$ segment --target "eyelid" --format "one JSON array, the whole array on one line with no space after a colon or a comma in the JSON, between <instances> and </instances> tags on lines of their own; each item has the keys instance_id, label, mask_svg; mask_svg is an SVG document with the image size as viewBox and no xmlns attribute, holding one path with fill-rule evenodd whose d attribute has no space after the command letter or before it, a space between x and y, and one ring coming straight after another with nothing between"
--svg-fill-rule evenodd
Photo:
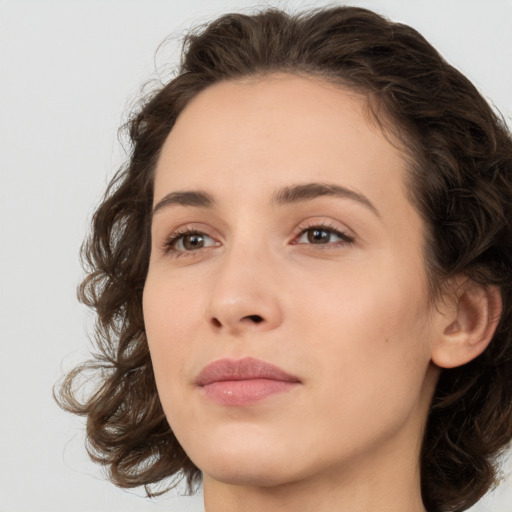
<instances>
[{"instance_id":1,"label":"eyelid","mask_svg":"<svg viewBox=\"0 0 512 512\"><path fill-rule=\"evenodd\" d=\"M337 242L338 244L347 243L353 243L356 237L352 230L343 225L341 225L330 219L315 217L307 219L299 224L294 230L292 244L298 244L296 241L298 237L302 236L307 230L316 229L330 231L339 236L345 241L343 242ZM322 244L325 245L335 245L332 243L330 244Z\"/></svg>"},{"instance_id":2,"label":"eyelid","mask_svg":"<svg viewBox=\"0 0 512 512\"><path fill-rule=\"evenodd\" d=\"M197 250L205 248L214 246L216 245L214 239L205 233L201 232L193 231L189 231L191 232L176 235L169 241L169 245L177 252L194 252ZM182 247L178 248L179 245L184 246L185 242L183 241L188 237L195 237L199 238L203 240L203 246L192 249L187 249L186 247ZM213 244L211 243L208 244L207 240L213 241Z\"/></svg>"},{"instance_id":3,"label":"eyelid","mask_svg":"<svg viewBox=\"0 0 512 512\"><path fill-rule=\"evenodd\" d=\"M167 255L171 254L175 257L188 256L193 256L195 252L200 252L211 249L213 247L222 245L217 235L211 232L213 231L201 223L187 223L189 224L182 225L172 230L168 235L163 238L159 244L160 248L162 254ZM194 234L201 235L214 241L214 244L192 250L180 249L176 249L174 246L178 241L187 235L192 235Z\"/></svg>"},{"instance_id":4,"label":"eyelid","mask_svg":"<svg viewBox=\"0 0 512 512\"><path fill-rule=\"evenodd\" d=\"M177 227L161 240L159 244L161 254L165 255L169 255L175 258L182 257L193 257L210 250L223 244L218 233L207 225L199 222L191 222ZM338 247L354 243L355 236L352 231L344 225L336 221L319 216L306 219L299 224L293 231L292 238L289 243L292 245L313 246L318 249ZM316 229L328 231L339 237L341 239L331 242L320 244L298 242L298 239L303 236L306 231ZM191 235L193 234L202 235L214 241L214 243L195 249L176 249L175 244L186 235Z\"/></svg>"}]
</instances>

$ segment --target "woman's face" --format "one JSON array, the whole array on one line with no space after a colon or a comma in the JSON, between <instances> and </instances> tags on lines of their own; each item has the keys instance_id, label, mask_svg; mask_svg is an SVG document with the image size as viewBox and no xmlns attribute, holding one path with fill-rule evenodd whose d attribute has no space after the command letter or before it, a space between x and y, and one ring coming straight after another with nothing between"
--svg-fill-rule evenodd
<instances>
[{"instance_id":1,"label":"woman's face","mask_svg":"<svg viewBox=\"0 0 512 512\"><path fill-rule=\"evenodd\" d=\"M403 157L371 120L362 97L312 78L276 75L265 78L215 84L198 95L183 111L165 143L156 168L151 259L144 294L144 317L159 395L172 430L193 462L203 471L205 481L252 485L274 485L329 475L392 472L395 478L416 471L420 441L436 376L429 357L436 334L422 254L423 232L420 217L407 199L404 178L408 168Z\"/></svg>"}]
</instances>

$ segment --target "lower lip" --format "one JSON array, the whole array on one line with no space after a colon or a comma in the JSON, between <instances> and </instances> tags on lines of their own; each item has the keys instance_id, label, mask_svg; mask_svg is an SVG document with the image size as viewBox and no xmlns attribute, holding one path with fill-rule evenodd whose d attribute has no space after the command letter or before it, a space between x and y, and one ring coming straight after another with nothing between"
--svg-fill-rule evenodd
<instances>
[{"instance_id":1,"label":"lower lip","mask_svg":"<svg viewBox=\"0 0 512 512\"><path fill-rule=\"evenodd\" d=\"M296 387L298 383L266 379L248 379L250 380L222 381L215 382L202 386L202 388L207 397L217 403L230 406L247 406L261 401L271 396L287 392Z\"/></svg>"}]
</instances>

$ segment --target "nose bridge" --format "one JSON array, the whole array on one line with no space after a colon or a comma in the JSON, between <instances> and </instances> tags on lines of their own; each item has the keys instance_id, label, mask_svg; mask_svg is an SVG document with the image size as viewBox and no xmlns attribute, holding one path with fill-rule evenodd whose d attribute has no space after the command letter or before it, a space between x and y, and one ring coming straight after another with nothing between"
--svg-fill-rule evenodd
<instances>
[{"instance_id":1,"label":"nose bridge","mask_svg":"<svg viewBox=\"0 0 512 512\"><path fill-rule=\"evenodd\" d=\"M235 333L240 333L249 329L265 330L275 328L282 320L282 311L278 291L274 280L276 262L267 243L259 237L250 237L246 231L242 236L233 238L232 242L227 244L223 255L220 259L216 277L212 289L207 314L208 320L215 328Z\"/></svg>"}]
</instances>

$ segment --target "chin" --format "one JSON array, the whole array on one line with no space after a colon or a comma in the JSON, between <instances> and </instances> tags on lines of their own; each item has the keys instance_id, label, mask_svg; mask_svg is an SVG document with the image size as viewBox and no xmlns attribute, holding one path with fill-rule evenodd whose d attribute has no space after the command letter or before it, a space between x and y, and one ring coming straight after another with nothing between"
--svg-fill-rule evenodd
<instances>
[{"instance_id":1,"label":"chin","mask_svg":"<svg viewBox=\"0 0 512 512\"><path fill-rule=\"evenodd\" d=\"M285 468L282 461L275 463L271 460L262 460L261 456L256 460L248 460L244 456L239 454L235 461L219 458L215 464L205 464L203 471L204 476L229 485L257 487L276 487L290 483L298 479L296 475L291 474L289 466Z\"/></svg>"},{"instance_id":2,"label":"chin","mask_svg":"<svg viewBox=\"0 0 512 512\"><path fill-rule=\"evenodd\" d=\"M203 475L224 483L234 485L263 487L278 486L294 480L299 476L293 474L293 470L299 466L292 461L289 451L287 455L282 442L277 444L270 439L258 441L255 437L240 436L228 440L211 437L201 446L194 445L194 450L190 451L189 456L196 466L202 471Z\"/></svg>"}]
</instances>

